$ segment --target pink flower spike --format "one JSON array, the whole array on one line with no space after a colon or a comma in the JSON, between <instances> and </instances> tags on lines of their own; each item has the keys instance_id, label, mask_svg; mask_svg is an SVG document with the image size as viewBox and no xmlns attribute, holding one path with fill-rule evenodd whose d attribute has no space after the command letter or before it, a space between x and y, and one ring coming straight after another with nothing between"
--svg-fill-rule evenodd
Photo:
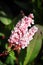
<instances>
[{"instance_id":1,"label":"pink flower spike","mask_svg":"<svg viewBox=\"0 0 43 65\"><path fill-rule=\"evenodd\" d=\"M31 24L34 24L34 19L32 18L34 18L33 14L31 14L27 17L28 16L25 16L18 22L14 28L14 30L12 30L11 35L8 40L9 43L12 44L12 47L13 45L15 50L23 48L21 49L23 49L29 45L31 40L32 40L34 35L38 30L38 28L36 26L31 27L31 26ZM28 27L30 27L32 28L29 29L28 31Z\"/></svg>"}]
</instances>

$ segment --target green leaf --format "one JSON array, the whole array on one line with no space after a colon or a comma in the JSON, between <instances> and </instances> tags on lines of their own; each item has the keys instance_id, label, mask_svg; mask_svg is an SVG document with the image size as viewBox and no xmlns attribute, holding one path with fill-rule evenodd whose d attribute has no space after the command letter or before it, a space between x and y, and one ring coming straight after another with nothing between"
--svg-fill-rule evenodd
<instances>
[{"instance_id":1,"label":"green leaf","mask_svg":"<svg viewBox=\"0 0 43 65\"><path fill-rule=\"evenodd\" d=\"M42 42L41 35L39 31L35 34L35 35L33 40L31 41L29 46L27 47L27 51L26 56L24 62L24 64L22 65L27 65L27 63L30 63L33 59L34 61L34 57L35 59L38 54L40 50Z\"/></svg>"},{"instance_id":2,"label":"green leaf","mask_svg":"<svg viewBox=\"0 0 43 65\"><path fill-rule=\"evenodd\" d=\"M6 61L6 64L14 65L14 62L10 56L9 56Z\"/></svg>"},{"instance_id":3,"label":"green leaf","mask_svg":"<svg viewBox=\"0 0 43 65\"><path fill-rule=\"evenodd\" d=\"M30 43L27 49L26 48L21 50L20 54L19 55L19 61L20 65L27 65L27 63L29 63L34 60L37 56L41 48L42 42L42 36L40 32L40 28L42 32L43 29L42 26L38 25L35 26L37 26L39 30L38 31L35 35L33 39Z\"/></svg>"},{"instance_id":4,"label":"green leaf","mask_svg":"<svg viewBox=\"0 0 43 65\"><path fill-rule=\"evenodd\" d=\"M0 21L4 24L7 25L11 24L12 20L8 18L4 17L0 17Z\"/></svg>"},{"instance_id":5,"label":"green leaf","mask_svg":"<svg viewBox=\"0 0 43 65\"><path fill-rule=\"evenodd\" d=\"M13 58L12 59L16 60L15 54L14 51L11 50L9 55Z\"/></svg>"},{"instance_id":6,"label":"green leaf","mask_svg":"<svg viewBox=\"0 0 43 65\"><path fill-rule=\"evenodd\" d=\"M0 61L0 65L7 65L5 64Z\"/></svg>"},{"instance_id":7,"label":"green leaf","mask_svg":"<svg viewBox=\"0 0 43 65\"><path fill-rule=\"evenodd\" d=\"M0 36L4 36L4 34L2 33L0 33Z\"/></svg>"},{"instance_id":8,"label":"green leaf","mask_svg":"<svg viewBox=\"0 0 43 65\"><path fill-rule=\"evenodd\" d=\"M5 26L5 28L10 30L14 29L14 24L12 23L9 25Z\"/></svg>"},{"instance_id":9,"label":"green leaf","mask_svg":"<svg viewBox=\"0 0 43 65\"><path fill-rule=\"evenodd\" d=\"M26 52L26 47L25 49L21 49L20 53L18 58L19 62L20 65L23 65L24 60L25 60L27 50Z\"/></svg>"},{"instance_id":10,"label":"green leaf","mask_svg":"<svg viewBox=\"0 0 43 65\"><path fill-rule=\"evenodd\" d=\"M0 15L2 16L6 16L6 13L4 11L0 11Z\"/></svg>"},{"instance_id":11,"label":"green leaf","mask_svg":"<svg viewBox=\"0 0 43 65\"><path fill-rule=\"evenodd\" d=\"M9 56L7 58L5 63L10 65L14 65L14 60L16 60L16 58L14 52L12 50L9 52Z\"/></svg>"},{"instance_id":12,"label":"green leaf","mask_svg":"<svg viewBox=\"0 0 43 65\"><path fill-rule=\"evenodd\" d=\"M32 0L32 3L36 2L34 1L36 0Z\"/></svg>"},{"instance_id":13,"label":"green leaf","mask_svg":"<svg viewBox=\"0 0 43 65\"><path fill-rule=\"evenodd\" d=\"M43 56L42 55L41 60L43 60Z\"/></svg>"},{"instance_id":14,"label":"green leaf","mask_svg":"<svg viewBox=\"0 0 43 65\"><path fill-rule=\"evenodd\" d=\"M5 47L9 53L11 50L12 49L8 47L8 42L7 44L6 42Z\"/></svg>"},{"instance_id":15,"label":"green leaf","mask_svg":"<svg viewBox=\"0 0 43 65\"><path fill-rule=\"evenodd\" d=\"M37 0L38 5L37 3L37 5L40 10L41 7L41 1L39 0Z\"/></svg>"},{"instance_id":16,"label":"green leaf","mask_svg":"<svg viewBox=\"0 0 43 65\"><path fill-rule=\"evenodd\" d=\"M39 29L43 40L43 26L41 25L36 25Z\"/></svg>"}]
</instances>

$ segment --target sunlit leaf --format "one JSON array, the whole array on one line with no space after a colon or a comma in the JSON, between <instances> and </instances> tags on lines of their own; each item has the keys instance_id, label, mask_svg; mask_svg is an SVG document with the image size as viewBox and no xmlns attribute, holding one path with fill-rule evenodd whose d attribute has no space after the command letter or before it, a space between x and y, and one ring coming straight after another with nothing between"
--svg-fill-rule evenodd
<instances>
[{"instance_id":1,"label":"sunlit leaf","mask_svg":"<svg viewBox=\"0 0 43 65\"><path fill-rule=\"evenodd\" d=\"M13 58L11 59L16 60L15 54L14 51L10 51L10 54L9 55Z\"/></svg>"},{"instance_id":2,"label":"sunlit leaf","mask_svg":"<svg viewBox=\"0 0 43 65\"><path fill-rule=\"evenodd\" d=\"M4 36L4 34L2 33L0 33L0 36Z\"/></svg>"},{"instance_id":3,"label":"sunlit leaf","mask_svg":"<svg viewBox=\"0 0 43 65\"><path fill-rule=\"evenodd\" d=\"M8 25L12 22L12 20L8 18L4 17L0 17L0 20L3 24Z\"/></svg>"}]
</instances>

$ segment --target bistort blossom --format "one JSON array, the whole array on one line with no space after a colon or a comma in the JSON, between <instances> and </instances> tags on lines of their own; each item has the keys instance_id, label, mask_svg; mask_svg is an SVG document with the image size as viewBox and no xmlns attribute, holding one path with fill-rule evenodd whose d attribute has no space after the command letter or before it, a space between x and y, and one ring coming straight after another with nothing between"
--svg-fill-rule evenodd
<instances>
[{"instance_id":1,"label":"bistort blossom","mask_svg":"<svg viewBox=\"0 0 43 65\"><path fill-rule=\"evenodd\" d=\"M11 31L11 34L8 40L9 44L10 44L15 47L13 48L16 49L21 49L22 48L23 49L29 45L31 40L32 40L34 35L37 31L38 29L35 25L32 27L31 28L31 24L34 24L34 18L33 14L31 14L27 17L28 16L25 16L20 20L19 21L14 28L15 29ZM30 29L27 28L30 27Z\"/></svg>"}]
</instances>

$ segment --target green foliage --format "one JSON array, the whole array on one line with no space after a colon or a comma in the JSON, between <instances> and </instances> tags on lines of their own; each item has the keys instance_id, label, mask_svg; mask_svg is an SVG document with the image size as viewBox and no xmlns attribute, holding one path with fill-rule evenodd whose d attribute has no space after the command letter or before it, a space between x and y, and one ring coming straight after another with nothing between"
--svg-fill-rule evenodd
<instances>
[{"instance_id":1,"label":"green foliage","mask_svg":"<svg viewBox=\"0 0 43 65\"><path fill-rule=\"evenodd\" d=\"M14 60L16 60L16 59L15 55L13 51L10 51L5 63L7 64L14 65Z\"/></svg>"},{"instance_id":2,"label":"green foliage","mask_svg":"<svg viewBox=\"0 0 43 65\"><path fill-rule=\"evenodd\" d=\"M43 41L43 26L41 25L35 25L39 28L41 35Z\"/></svg>"},{"instance_id":3,"label":"green foliage","mask_svg":"<svg viewBox=\"0 0 43 65\"><path fill-rule=\"evenodd\" d=\"M11 24L12 21L9 17L8 19L8 15L3 11L0 11L0 20L3 24L7 25Z\"/></svg>"},{"instance_id":4,"label":"green foliage","mask_svg":"<svg viewBox=\"0 0 43 65\"><path fill-rule=\"evenodd\" d=\"M2 33L0 33L0 36L4 36L4 34Z\"/></svg>"},{"instance_id":5,"label":"green foliage","mask_svg":"<svg viewBox=\"0 0 43 65\"><path fill-rule=\"evenodd\" d=\"M5 65L1 62L0 60L0 65Z\"/></svg>"},{"instance_id":6,"label":"green foliage","mask_svg":"<svg viewBox=\"0 0 43 65\"><path fill-rule=\"evenodd\" d=\"M11 50L12 49L8 47L8 42L7 44L6 42L5 47L9 53Z\"/></svg>"},{"instance_id":7,"label":"green foliage","mask_svg":"<svg viewBox=\"0 0 43 65\"><path fill-rule=\"evenodd\" d=\"M4 17L0 17L1 22L6 25L8 25L12 22L11 19Z\"/></svg>"},{"instance_id":8,"label":"green foliage","mask_svg":"<svg viewBox=\"0 0 43 65\"><path fill-rule=\"evenodd\" d=\"M22 49L20 53L18 58L20 65L23 65L23 63L25 59L27 51L26 49Z\"/></svg>"}]
</instances>

